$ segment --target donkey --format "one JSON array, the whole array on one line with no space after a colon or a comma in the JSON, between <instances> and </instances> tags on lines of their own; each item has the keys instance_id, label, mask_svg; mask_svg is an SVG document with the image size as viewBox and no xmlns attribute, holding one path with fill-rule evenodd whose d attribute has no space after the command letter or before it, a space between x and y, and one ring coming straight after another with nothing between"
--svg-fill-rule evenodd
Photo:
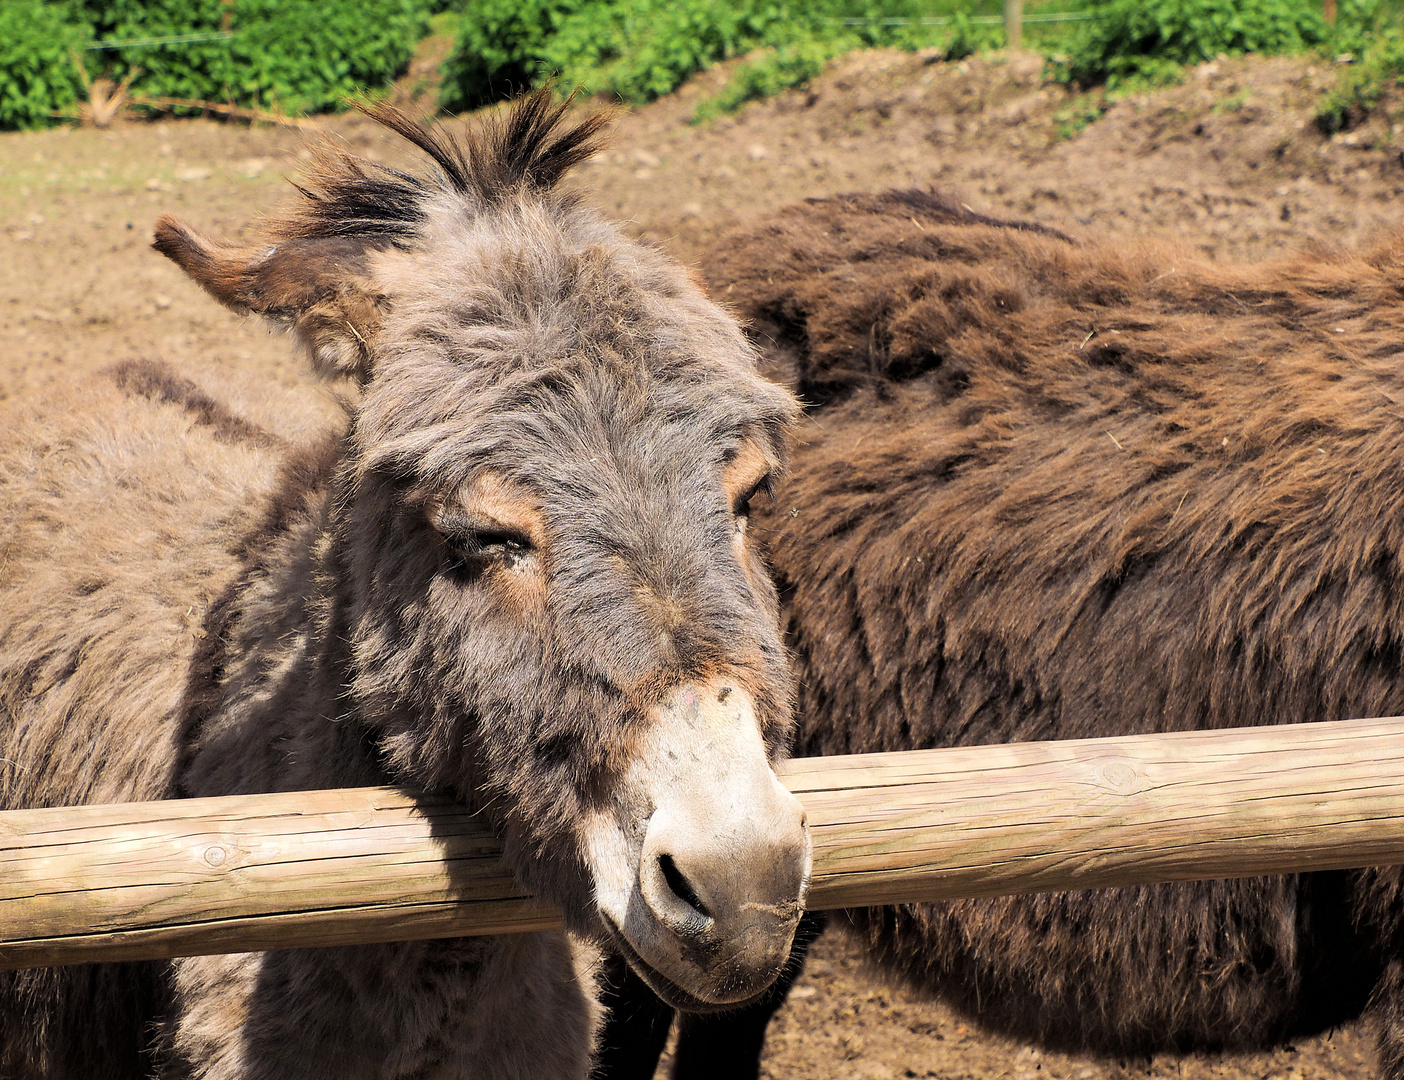
<instances>
[{"instance_id":1,"label":"donkey","mask_svg":"<svg viewBox=\"0 0 1404 1080\"><path fill-rule=\"evenodd\" d=\"M1404 232L1360 252L1321 247L1255 267L1215 264L1168 242L1097 244L1029 223L996 221L924 192L834 198L795 206L720 243L703 266L711 287L747 317L771 372L814 405L774 501L755 516L783 597L799 678L797 753L831 754L1329 720L1404 713L1404 487ZM850 912L880 963L935 993L990 1030L1055 1047L1116 1055L1262 1047L1372 1013L1383 1076L1404 1079L1404 888L1399 867L929 904ZM674 1076L693 1077L720 1046L749 1046L750 1062L729 1062L727 1076L752 1076L771 1000L731 1019L687 1019Z\"/></svg>"},{"instance_id":2,"label":"donkey","mask_svg":"<svg viewBox=\"0 0 1404 1080\"><path fill-rule=\"evenodd\" d=\"M602 121L567 122L567 104L541 93L459 138L380 107L372 115L433 158L434 173L416 177L323 149L297 208L248 247L214 241L170 217L157 224L155 246L222 304L290 326L320 373L356 384L345 429L306 449L290 448L161 365L128 365L105 384L30 407L0 449L0 762L0 806L16 807L394 783L451 795L485 816L503 835L509 864L524 886L561 907L575 942L563 932L346 948L292 950L8 974L0 986L0 1074L12 1079L585 1078L597 1021L593 972L602 943L625 954L640 977L672 1004L696 1010L737 1004L764 992L786 960L807 889L811 853L802 809L771 770L791 735L793 690L774 588L747 529L751 498L778 473L797 406L790 393L757 375L755 354L735 323L664 255L628 239L556 184L595 145Z\"/></svg>"}]
</instances>

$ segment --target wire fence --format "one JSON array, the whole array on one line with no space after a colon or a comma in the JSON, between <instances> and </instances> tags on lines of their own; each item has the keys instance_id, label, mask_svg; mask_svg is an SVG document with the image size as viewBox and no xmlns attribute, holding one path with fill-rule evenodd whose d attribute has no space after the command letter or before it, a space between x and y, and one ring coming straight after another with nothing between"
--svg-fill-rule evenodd
<instances>
[{"instance_id":1,"label":"wire fence","mask_svg":"<svg viewBox=\"0 0 1404 1080\"><path fill-rule=\"evenodd\" d=\"M908 26L912 25L929 26L945 26L956 22L959 16L942 16L938 17L906 18L846 18L841 21L845 26ZM1089 20L1097 17L1097 13L1088 11L1022 15L1023 24L1036 23L1050 23ZM1006 21L1002 15L968 16L968 23L979 25L1000 25Z\"/></svg>"},{"instance_id":2,"label":"wire fence","mask_svg":"<svg viewBox=\"0 0 1404 1080\"><path fill-rule=\"evenodd\" d=\"M235 36L234 30L217 31L138 39L96 41L85 46L85 51L98 51L180 44L202 43L227 40ZM842 25L855 27L868 26L900 27L907 26L946 26L956 22L960 16L933 16L916 18L906 17L849 17L838 20ZM1089 20L1098 17L1094 11L1022 14L1020 21L1025 24L1052 23ZM1008 17L1001 15L977 15L968 17L967 22L976 25L999 25L1008 23Z\"/></svg>"}]
</instances>

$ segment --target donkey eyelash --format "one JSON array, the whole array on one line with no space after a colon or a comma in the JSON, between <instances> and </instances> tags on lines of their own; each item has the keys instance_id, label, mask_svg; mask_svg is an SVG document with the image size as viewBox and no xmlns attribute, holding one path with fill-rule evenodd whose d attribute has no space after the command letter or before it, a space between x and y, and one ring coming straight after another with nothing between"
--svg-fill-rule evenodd
<instances>
[{"instance_id":1,"label":"donkey eyelash","mask_svg":"<svg viewBox=\"0 0 1404 1080\"><path fill-rule=\"evenodd\" d=\"M772 498L774 497L773 480L773 474L765 473L741 495L736 499L733 505L733 514L741 517L748 516L750 512L750 502L758 494L763 493Z\"/></svg>"},{"instance_id":2,"label":"donkey eyelash","mask_svg":"<svg viewBox=\"0 0 1404 1080\"><path fill-rule=\"evenodd\" d=\"M449 548L459 557L476 561L499 559L514 560L530 552L533 546L529 537L522 531L498 525L479 525L460 512L445 510L440 512L435 525Z\"/></svg>"},{"instance_id":3,"label":"donkey eyelash","mask_svg":"<svg viewBox=\"0 0 1404 1080\"><path fill-rule=\"evenodd\" d=\"M490 530L484 529L446 534L445 539L459 553L475 557L520 556L531 550L531 541L523 534L513 530Z\"/></svg>"}]
</instances>

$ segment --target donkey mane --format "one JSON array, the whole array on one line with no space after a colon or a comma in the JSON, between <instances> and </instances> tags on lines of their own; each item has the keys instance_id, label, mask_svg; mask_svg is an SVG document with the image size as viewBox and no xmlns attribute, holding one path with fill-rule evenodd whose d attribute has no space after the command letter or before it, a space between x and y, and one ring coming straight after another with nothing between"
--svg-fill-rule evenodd
<instances>
[{"instance_id":1,"label":"donkey mane","mask_svg":"<svg viewBox=\"0 0 1404 1080\"><path fill-rule=\"evenodd\" d=\"M424 218L426 200L445 191L465 196L482 208L496 207L519 193L549 193L569 170L595 153L610 115L601 112L570 126L564 122L575 95L558 101L548 88L527 97L486 123L454 135L441 127L426 127L390 105L357 105L362 112L423 150L439 168L439 176L421 177L362 159L328 144L319 148L303 183L294 184L305 200L296 212L271 227L277 239L322 239L338 237L382 238L390 242L411 238Z\"/></svg>"},{"instance_id":2,"label":"donkey mane","mask_svg":"<svg viewBox=\"0 0 1404 1080\"><path fill-rule=\"evenodd\" d=\"M594 153L608 114L597 114L573 124L565 122L572 99L559 100L543 89L461 135L422 125L389 106L364 107L367 114L427 153L433 163L427 175L415 175L358 158L341 147L325 143L316 151L303 183L295 186L304 197L291 212L266 224L256 245L234 244L208 237L168 214L157 222L153 247L182 267L219 302L241 313L259 313L294 330L319 373L351 376L363 382L370 376L372 344L382 328L388 297L372 266L378 253L409 252L428 237L431 220L445 214L458 234L468 222L489 216L504 219L535 206L549 232L562 230L579 204L576 195L552 190L568 169Z\"/></svg>"}]
</instances>

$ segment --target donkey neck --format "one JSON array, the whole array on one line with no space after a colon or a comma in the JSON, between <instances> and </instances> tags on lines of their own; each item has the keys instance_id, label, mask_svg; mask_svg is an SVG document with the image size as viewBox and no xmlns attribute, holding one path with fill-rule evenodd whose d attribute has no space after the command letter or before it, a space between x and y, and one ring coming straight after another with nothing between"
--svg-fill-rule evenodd
<instances>
[{"instance_id":1,"label":"donkey neck","mask_svg":"<svg viewBox=\"0 0 1404 1080\"><path fill-rule=\"evenodd\" d=\"M181 795L197 796L394 782L377 761L370 730L349 697L351 658L336 491L338 468L344 458L345 438L333 439L289 456L280 485L260 525L242 544L243 570L211 606L204 623L205 635L188 674L182 720L182 755L174 785Z\"/></svg>"}]
</instances>

